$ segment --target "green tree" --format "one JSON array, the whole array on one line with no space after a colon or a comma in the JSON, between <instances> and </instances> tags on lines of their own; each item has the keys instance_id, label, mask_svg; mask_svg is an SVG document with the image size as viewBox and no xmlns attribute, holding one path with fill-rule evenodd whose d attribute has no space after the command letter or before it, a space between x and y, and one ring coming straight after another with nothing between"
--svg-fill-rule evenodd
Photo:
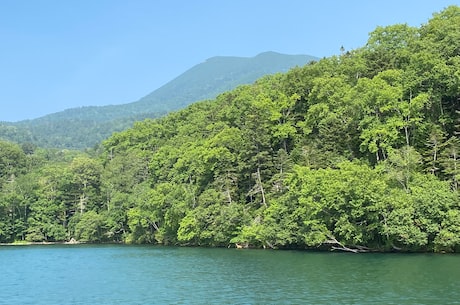
<instances>
[{"instance_id":1,"label":"green tree","mask_svg":"<svg viewBox=\"0 0 460 305\"><path fill-rule=\"evenodd\" d=\"M6 181L14 181L15 177L25 172L26 162L26 156L23 151L18 145L4 141L0 141L0 188Z\"/></svg>"},{"instance_id":2,"label":"green tree","mask_svg":"<svg viewBox=\"0 0 460 305\"><path fill-rule=\"evenodd\" d=\"M411 55L409 47L414 44L417 38L417 29L409 26L406 24L397 24L383 27L379 26L374 31L370 33L368 41L364 49L364 56L368 70L368 76L371 77L385 70L398 69L402 69L408 64Z\"/></svg>"},{"instance_id":3,"label":"green tree","mask_svg":"<svg viewBox=\"0 0 460 305\"><path fill-rule=\"evenodd\" d=\"M422 157L412 146L406 146L400 149L391 150L388 159L386 163L388 173L391 178L395 181L399 183L406 192L411 192L411 183L413 176L417 173L420 166L422 162Z\"/></svg>"},{"instance_id":4,"label":"green tree","mask_svg":"<svg viewBox=\"0 0 460 305\"><path fill-rule=\"evenodd\" d=\"M73 180L75 184L75 191L78 197L76 204L77 204L79 213L82 214L86 209L90 209L98 207L101 205L99 193L100 189L100 179L102 168L100 164L95 160L88 157L81 156L74 158L69 166L70 171L73 176Z\"/></svg>"},{"instance_id":5,"label":"green tree","mask_svg":"<svg viewBox=\"0 0 460 305\"><path fill-rule=\"evenodd\" d=\"M95 211L91 210L82 214L78 214L73 217L72 221L71 226L73 230L72 235L76 240L84 242L100 242L104 240L104 220L101 214L99 214Z\"/></svg>"},{"instance_id":6,"label":"green tree","mask_svg":"<svg viewBox=\"0 0 460 305\"><path fill-rule=\"evenodd\" d=\"M460 139L457 137L452 137L447 141L443 150L440 157L440 162L443 167L443 172L446 177L452 182L452 186L455 190L459 190L460 172Z\"/></svg>"}]
</instances>

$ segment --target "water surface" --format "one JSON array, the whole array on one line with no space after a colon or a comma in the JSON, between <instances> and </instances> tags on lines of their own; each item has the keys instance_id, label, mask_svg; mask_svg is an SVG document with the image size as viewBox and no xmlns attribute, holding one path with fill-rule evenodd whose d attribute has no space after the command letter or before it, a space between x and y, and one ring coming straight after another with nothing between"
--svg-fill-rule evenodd
<instances>
[{"instance_id":1,"label":"water surface","mask_svg":"<svg viewBox=\"0 0 460 305\"><path fill-rule=\"evenodd\" d=\"M25 304L52 305L57 304L179 304L460 304L460 255L409 254L359 254L253 250L160 247L156 246L80 245L42 246L0 246L0 304Z\"/></svg>"}]
</instances>

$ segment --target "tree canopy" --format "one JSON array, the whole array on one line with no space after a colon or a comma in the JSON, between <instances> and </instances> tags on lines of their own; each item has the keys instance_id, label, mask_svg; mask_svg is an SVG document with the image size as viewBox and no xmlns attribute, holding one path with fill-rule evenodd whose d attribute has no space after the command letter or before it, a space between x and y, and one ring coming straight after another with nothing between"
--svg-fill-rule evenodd
<instances>
[{"instance_id":1,"label":"tree canopy","mask_svg":"<svg viewBox=\"0 0 460 305\"><path fill-rule=\"evenodd\" d=\"M0 142L0 241L60 241L74 239L87 242L157 243L178 245L258 247L310 249L337 249L355 252L366 251L415 251L458 252L460 248L460 205L459 190L460 168L460 31L460 7L450 6L432 17L427 23L417 28L403 24L380 27L371 32L366 46L280 73L261 78L250 85L244 85L161 118L137 122L132 128L115 133L93 150L85 152L60 151Z\"/></svg>"}]
</instances>

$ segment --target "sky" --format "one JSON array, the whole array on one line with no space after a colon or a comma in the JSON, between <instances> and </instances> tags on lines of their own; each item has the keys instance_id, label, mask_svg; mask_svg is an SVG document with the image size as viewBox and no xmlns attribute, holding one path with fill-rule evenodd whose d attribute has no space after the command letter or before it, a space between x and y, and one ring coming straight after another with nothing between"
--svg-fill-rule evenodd
<instances>
[{"instance_id":1,"label":"sky","mask_svg":"<svg viewBox=\"0 0 460 305\"><path fill-rule=\"evenodd\" d=\"M460 5L460 0L325 0L317 1L295 0L233 0L229 1L193 0L20 0L0 0L0 121L16 121L35 118L74 107L119 104L134 102L170 81L192 67L214 56L230 56L253 57L262 52L271 51L287 54L303 54L321 57L326 57L339 54L342 45L347 51L364 46L370 34L376 27L404 23L418 27L428 21L432 15L450 5Z\"/></svg>"}]
</instances>

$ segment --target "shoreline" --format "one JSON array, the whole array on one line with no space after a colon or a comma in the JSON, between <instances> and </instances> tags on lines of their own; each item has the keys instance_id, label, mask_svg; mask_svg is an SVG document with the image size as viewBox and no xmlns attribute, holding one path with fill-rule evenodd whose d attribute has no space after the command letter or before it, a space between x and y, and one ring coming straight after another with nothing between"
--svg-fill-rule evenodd
<instances>
[{"instance_id":1,"label":"shoreline","mask_svg":"<svg viewBox=\"0 0 460 305\"><path fill-rule=\"evenodd\" d=\"M73 241L66 241L64 242L20 242L4 243L0 243L0 246L22 246L41 245L70 245L87 244L83 242Z\"/></svg>"},{"instance_id":2,"label":"shoreline","mask_svg":"<svg viewBox=\"0 0 460 305\"><path fill-rule=\"evenodd\" d=\"M306 249L294 249L296 248L288 249L276 249L256 248L250 247L246 248L230 247L213 247L193 246L191 247L204 248L229 248L236 249L240 251L249 250L260 250L285 251L285 250L313 252L345 253L358 254L404 254L402 255L411 254L433 254L438 255L442 254L444 255L449 254L458 255L458 252L448 252L442 251L440 252L426 251L371 251L361 252L349 251L341 249ZM70 240L72 241L42 242L22 242L4 243L0 243L0 247L17 246L26 246L59 245L133 245L144 246L146 245L163 246L169 247L161 244L127 244L123 242L96 242L96 243L80 241ZM176 245L172 247L184 247L186 248L190 246Z\"/></svg>"}]
</instances>

